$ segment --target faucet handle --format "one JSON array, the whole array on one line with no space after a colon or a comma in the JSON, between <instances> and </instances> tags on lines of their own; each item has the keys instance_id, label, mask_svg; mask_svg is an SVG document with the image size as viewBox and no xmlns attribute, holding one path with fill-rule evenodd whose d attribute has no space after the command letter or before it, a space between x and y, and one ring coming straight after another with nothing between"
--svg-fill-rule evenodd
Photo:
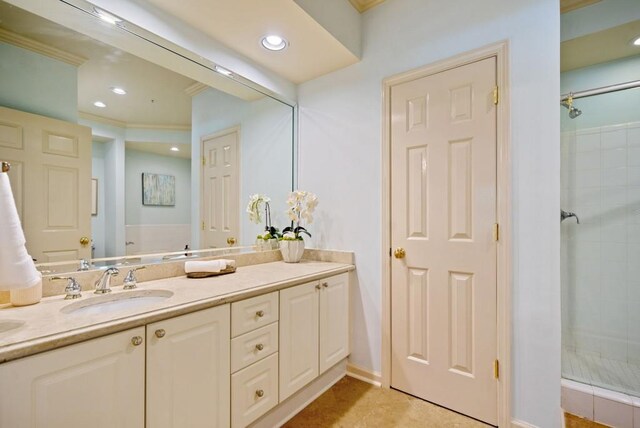
<instances>
[{"instance_id":1,"label":"faucet handle","mask_svg":"<svg viewBox=\"0 0 640 428\"><path fill-rule=\"evenodd\" d=\"M79 262L79 266L78 271L87 271L90 269L91 265L90 261L86 259L81 259Z\"/></svg>"},{"instance_id":2,"label":"faucet handle","mask_svg":"<svg viewBox=\"0 0 640 428\"><path fill-rule=\"evenodd\" d=\"M145 266L138 266L140 267L133 268L129 270L124 280L124 284L123 288L124 290L128 290L137 288L137 279L135 275L135 272L139 270L145 269Z\"/></svg>"},{"instance_id":3,"label":"faucet handle","mask_svg":"<svg viewBox=\"0 0 640 428\"><path fill-rule=\"evenodd\" d=\"M81 292L81 287L75 278L71 277L54 276L50 280L68 280L67 284L65 288L65 292L66 294L64 300L76 299L82 297Z\"/></svg>"}]
</instances>

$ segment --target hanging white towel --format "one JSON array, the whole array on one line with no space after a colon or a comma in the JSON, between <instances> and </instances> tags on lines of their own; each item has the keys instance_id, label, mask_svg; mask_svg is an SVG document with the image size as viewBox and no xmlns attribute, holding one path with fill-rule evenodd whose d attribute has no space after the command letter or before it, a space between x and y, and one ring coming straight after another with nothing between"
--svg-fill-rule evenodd
<instances>
[{"instance_id":1,"label":"hanging white towel","mask_svg":"<svg viewBox=\"0 0 640 428\"><path fill-rule=\"evenodd\" d=\"M219 259L218 260L200 261L189 261L185 262L185 273L193 273L198 272L215 273L219 272L224 269L235 266L235 260Z\"/></svg>"},{"instance_id":2,"label":"hanging white towel","mask_svg":"<svg viewBox=\"0 0 640 428\"><path fill-rule=\"evenodd\" d=\"M25 245L25 239L18 215L10 185L8 173L0 173L0 290L4 291L12 289L28 288L36 285L41 279L41 274L36 268L31 257L27 252Z\"/></svg>"}]
</instances>

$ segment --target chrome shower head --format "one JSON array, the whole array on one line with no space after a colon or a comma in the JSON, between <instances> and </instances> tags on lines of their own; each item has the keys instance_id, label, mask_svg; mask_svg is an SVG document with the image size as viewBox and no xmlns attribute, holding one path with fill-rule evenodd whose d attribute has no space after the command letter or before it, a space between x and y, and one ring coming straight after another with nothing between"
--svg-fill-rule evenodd
<instances>
[{"instance_id":1,"label":"chrome shower head","mask_svg":"<svg viewBox=\"0 0 640 428\"><path fill-rule=\"evenodd\" d=\"M571 107L569 110L569 117L572 119L574 119L582 114L582 111L574 107Z\"/></svg>"},{"instance_id":2,"label":"chrome shower head","mask_svg":"<svg viewBox=\"0 0 640 428\"><path fill-rule=\"evenodd\" d=\"M573 99L574 98L570 97L569 98L562 100L561 103L562 106L568 109L569 113L569 118L574 119L582 114L582 111L578 109L573 106Z\"/></svg>"}]
</instances>

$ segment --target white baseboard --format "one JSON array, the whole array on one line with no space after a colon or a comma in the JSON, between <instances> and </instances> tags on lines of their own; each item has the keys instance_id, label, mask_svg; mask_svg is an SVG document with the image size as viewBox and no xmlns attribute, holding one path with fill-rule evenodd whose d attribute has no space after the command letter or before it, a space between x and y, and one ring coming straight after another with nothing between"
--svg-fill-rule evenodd
<instances>
[{"instance_id":1,"label":"white baseboard","mask_svg":"<svg viewBox=\"0 0 640 428\"><path fill-rule=\"evenodd\" d=\"M347 375L354 378L365 382L373 385L377 387L381 387L381 383L382 379L380 373L371 371L357 366L349 363L347 365Z\"/></svg>"},{"instance_id":2,"label":"white baseboard","mask_svg":"<svg viewBox=\"0 0 640 428\"><path fill-rule=\"evenodd\" d=\"M511 426L514 428L539 428L536 426L519 420L513 419L511 422Z\"/></svg>"},{"instance_id":3,"label":"white baseboard","mask_svg":"<svg viewBox=\"0 0 640 428\"><path fill-rule=\"evenodd\" d=\"M346 375L347 363L345 359L328 370L302 389L268 412L248 427L253 428L269 428L280 427L320 396Z\"/></svg>"}]
</instances>

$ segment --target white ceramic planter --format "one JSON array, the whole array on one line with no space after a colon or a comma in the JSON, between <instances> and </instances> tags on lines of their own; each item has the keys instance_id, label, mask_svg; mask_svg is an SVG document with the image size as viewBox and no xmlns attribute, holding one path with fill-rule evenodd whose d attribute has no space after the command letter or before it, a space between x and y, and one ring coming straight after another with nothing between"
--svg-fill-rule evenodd
<instances>
[{"instance_id":1,"label":"white ceramic planter","mask_svg":"<svg viewBox=\"0 0 640 428\"><path fill-rule=\"evenodd\" d=\"M303 240L281 240L280 243L280 250L284 261L288 263L298 263L301 259L303 255L304 251L305 245Z\"/></svg>"},{"instance_id":2,"label":"white ceramic planter","mask_svg":"<svg viewBox=\"0 0 640 428\"><path fill-rule=\"evenodd\" d=\"M35 304L41 301L42 295L42 279L37 284L33 286L28 288L18 289L14 289L10 290L10 301L13 306L25 306Z\"/></svg>"}]
</instances>

